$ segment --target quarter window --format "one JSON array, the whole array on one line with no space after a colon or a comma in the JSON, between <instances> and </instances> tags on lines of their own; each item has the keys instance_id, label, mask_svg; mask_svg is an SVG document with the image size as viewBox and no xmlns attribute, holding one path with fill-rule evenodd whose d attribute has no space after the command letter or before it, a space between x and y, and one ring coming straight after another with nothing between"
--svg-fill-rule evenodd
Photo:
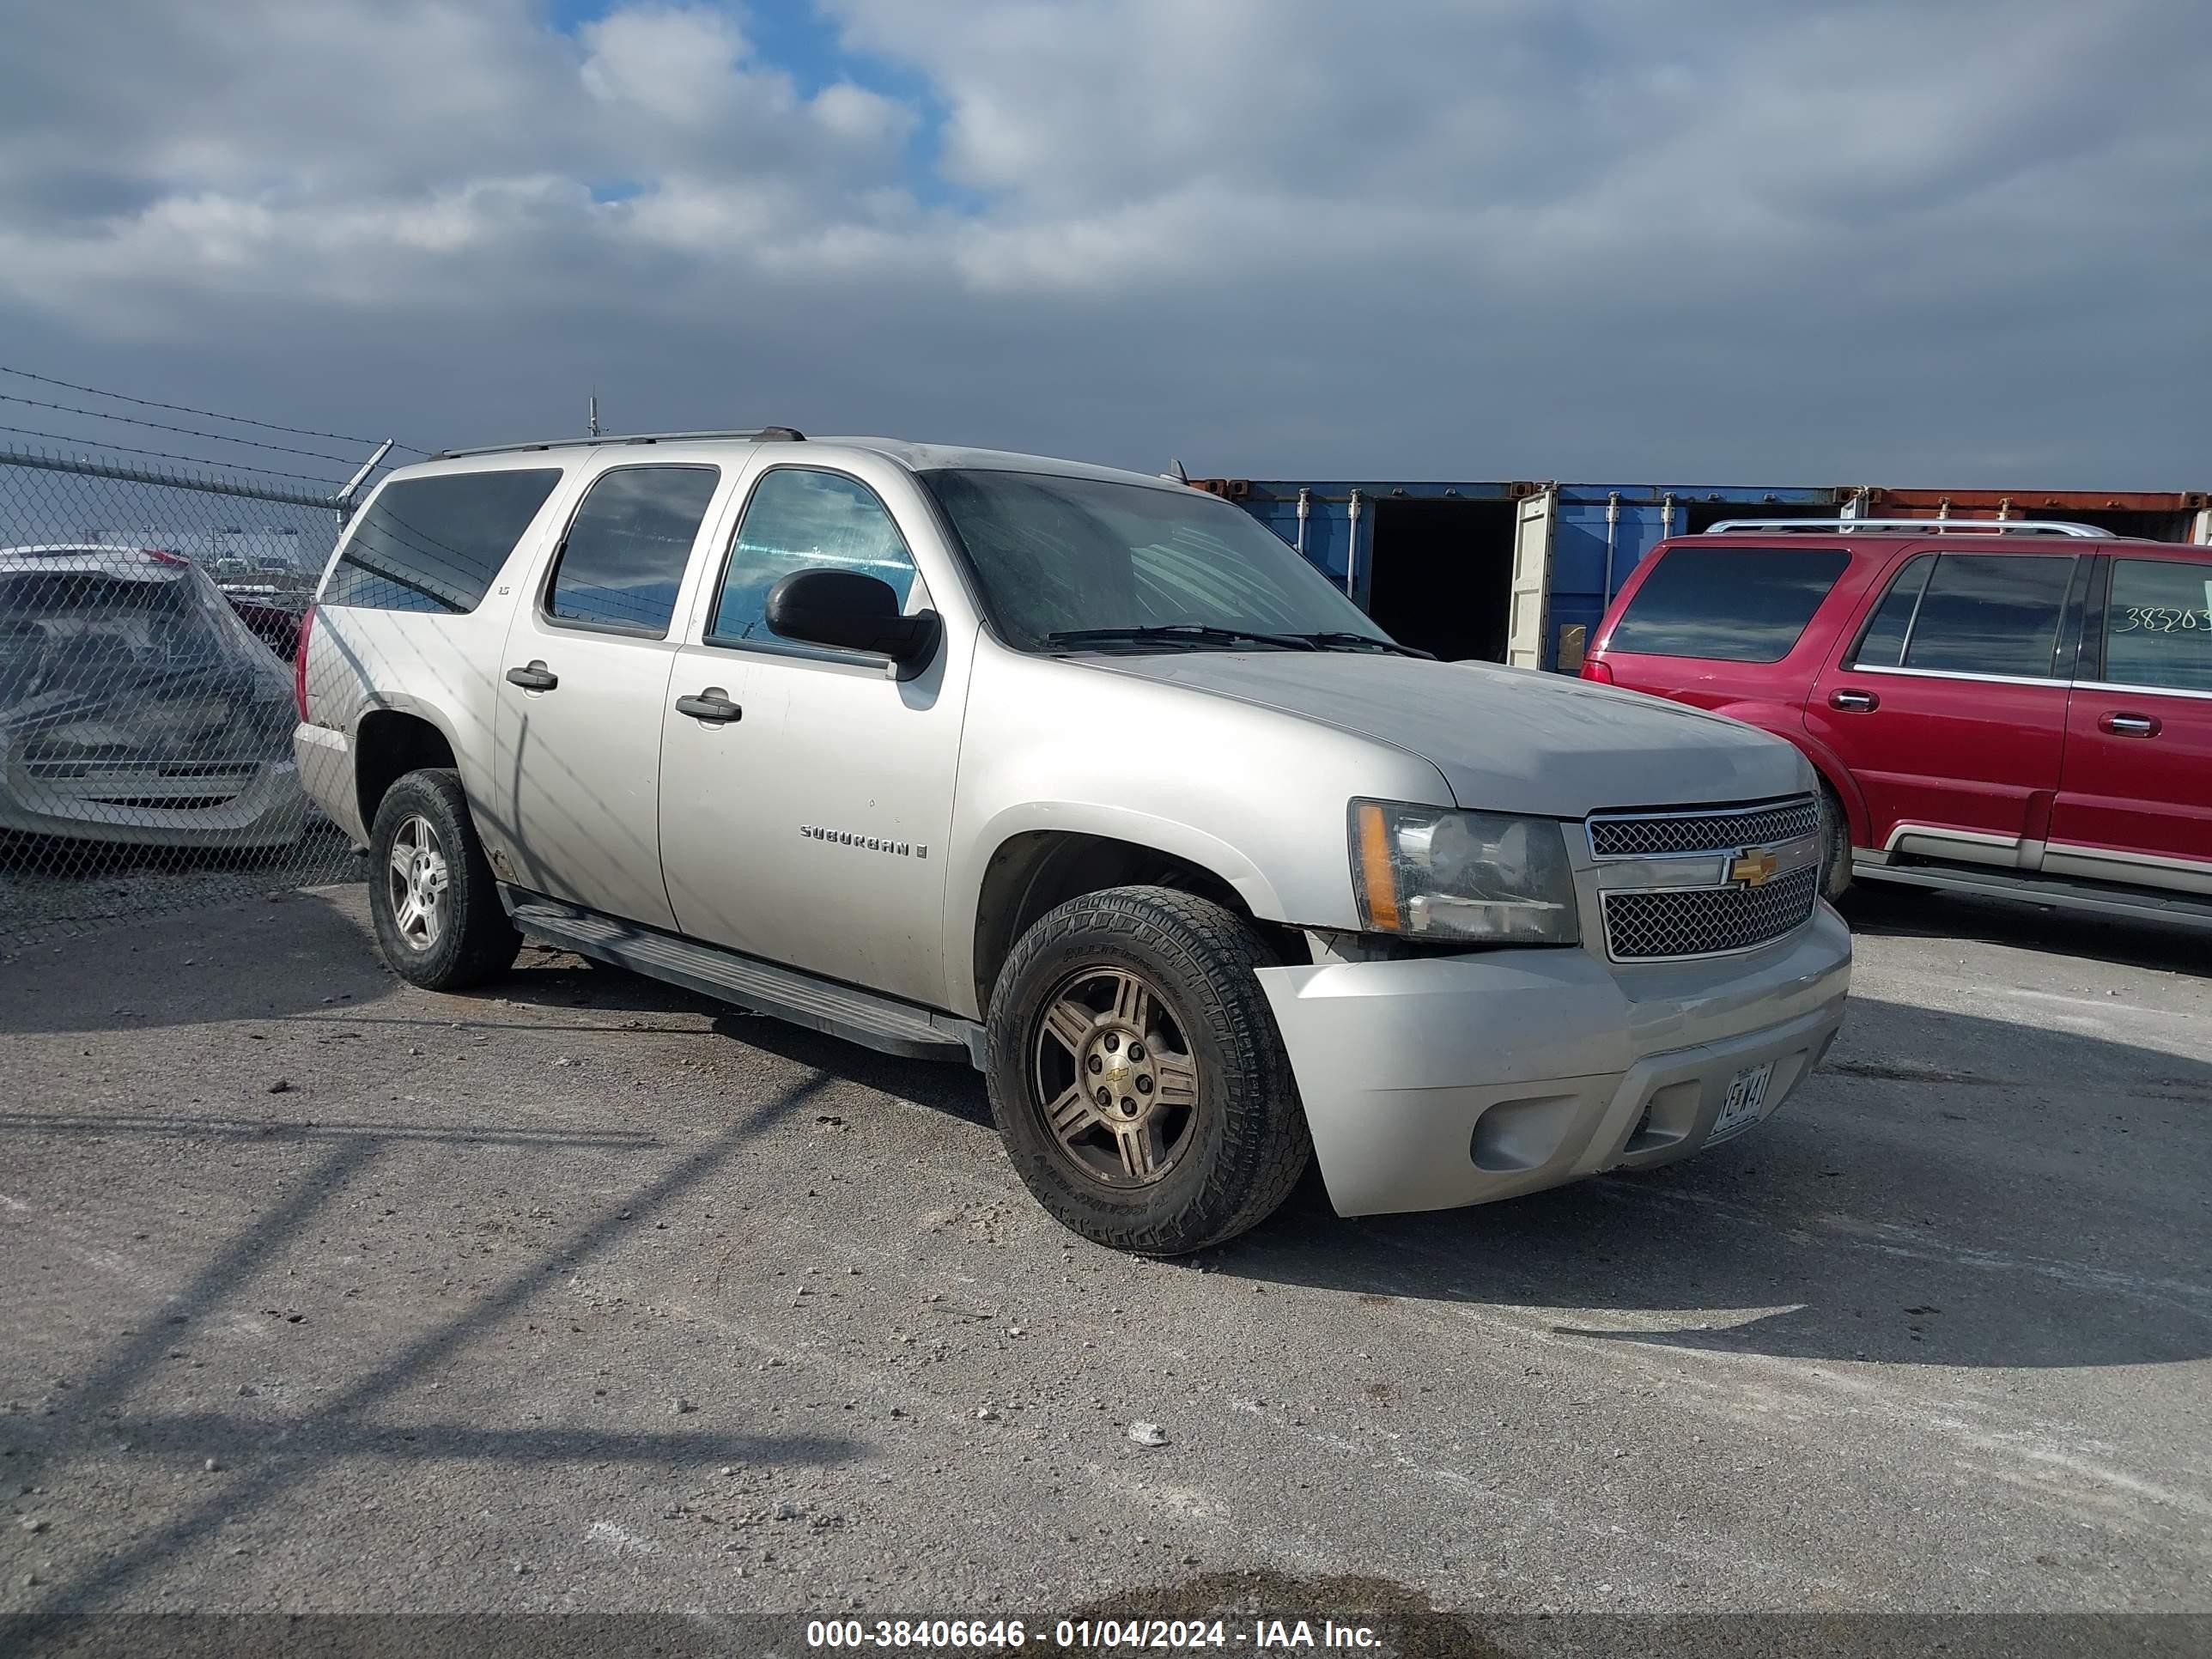
<instances>
[{"instance_id":1,"label":"quarter window","mask_svg":"<svg viewBox=\"0 0 2212 1659\"><path fill-rule=\"evenodd\" d=\"M1778 661L1790 653L1850 562L1850 553L1839 549L1678 545L1662 554L1657 565L1644 580L1608 640L1607 649L1622 653L1757 663Z\"/></svg>"},{"instance_id":2,"label":"quarter window","mask_svg":"<svg viewBox=\"0 0 2212 1659\"><path fill-rule=\"evenodd\" d=\"M769 592L784 575L817 567L854 570L888 582L903 607L916 574L909 552L888 511L872 490L848 477L815 470L784 466L765 473L756 485L739 527L708 637L724 643L773 638L763 615Z\"/></svg>"},{"instance_id":3,"label":"quarter window","mask_svg":"<svg viewBox=\"0 0 2212 1659\"><path fill-rule=\"evenodd\" d=\"M546 593L546 613L557 621L662 637L667 633L678 591L699 528L720 477L717 469L700 466L635 466L610 470L592 483L571 522Z\"/></svg>"},{"instance_id":4,"label":"quarter window","mask_svg":"<svg viewBox=\"0 0 2212 1659\"><path fill-rule=\"evenodd\" d=\"M2106 608L2104 680L2113 684L2174 690L2212 690L2212 561L2116 559L2112 562L2110 595Z\"/></svg>"},{"instance_id":5,"label":"quarter window","mask_svg":"<svg viewBox=\"0 0 2212 1659\"><path fill-rule=\"evenodd\" d=\"M326 605L458 614L473 611L562 476L558 468L495 470L404 479L386 485L360 517L319 599Z\"/></svg>"}]
</instances>

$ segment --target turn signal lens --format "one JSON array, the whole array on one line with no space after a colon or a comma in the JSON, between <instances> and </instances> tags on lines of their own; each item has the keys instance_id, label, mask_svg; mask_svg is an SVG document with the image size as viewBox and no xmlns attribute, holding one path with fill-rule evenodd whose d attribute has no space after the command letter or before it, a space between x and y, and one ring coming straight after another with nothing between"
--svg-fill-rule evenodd
<instances>
[{"instance_id":1,"label":"turn signal lens","mask_svg":"<svg viewBox=\"0 0 2212 1659\"><path fill-rule=\"evenodd\" d=\"M1390 844L1390 827L1382 805L1372 802L1358 803L1355 817L1358 866L1369 925L1379 930L1395 933L1403 929L1397 893L1397 884Z\"/></svg>"}]
</instances>

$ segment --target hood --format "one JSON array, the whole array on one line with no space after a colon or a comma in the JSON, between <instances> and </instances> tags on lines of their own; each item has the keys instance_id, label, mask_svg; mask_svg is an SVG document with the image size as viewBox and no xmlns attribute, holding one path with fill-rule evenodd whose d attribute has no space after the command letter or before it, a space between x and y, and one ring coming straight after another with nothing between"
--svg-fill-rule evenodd
<instances>
[{"instance_id":1,"label":"hood","mask_svg":"<svg viewBox=\"0 0 2212 1659\"><path fill-rule=\"evenodd\" d=\"M1663 700L1544 672L1481 664L1450 664L1361 653L1227 652L1196 650L1143 656L1100 655L1085 659L1092 666L1267 707L1420 754L1439 769L1461 807L1573 819L1604 809L1748 801L1803 792L1813 784L1808 764L1789 743L1741 723Z\"/></svg>"}]
</instances>

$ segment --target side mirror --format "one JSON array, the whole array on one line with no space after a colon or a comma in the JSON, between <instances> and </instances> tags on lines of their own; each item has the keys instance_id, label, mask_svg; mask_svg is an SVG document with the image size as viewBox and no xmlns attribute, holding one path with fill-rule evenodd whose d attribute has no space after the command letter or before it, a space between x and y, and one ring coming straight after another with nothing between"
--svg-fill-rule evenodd
<instances>
[{"instance_id":1,"label":"side mirror","mask_svg":"<svg viewBox=\"0 0 2212 1659\"><path fill-rule=\"evenodd\" d=\"M934 611L902 615L896 590L879 578L849 570L814 568L784 576L769 591L764 619L775 634L793 640L882 655L902 665L925 662L934 652L941 623Z\"/></svg>"}]
</instances>

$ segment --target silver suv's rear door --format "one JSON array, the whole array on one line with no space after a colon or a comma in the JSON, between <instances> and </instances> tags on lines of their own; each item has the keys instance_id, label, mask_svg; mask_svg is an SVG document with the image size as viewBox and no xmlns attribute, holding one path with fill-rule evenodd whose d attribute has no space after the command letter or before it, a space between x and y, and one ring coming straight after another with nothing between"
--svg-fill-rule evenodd
<instances>
[{"instance_id":1,"label":"silver suv's rear door","mask_svg":"<svg viewBox=\"0 0 2212 1659\"><path fill-rule=\"evenodd\" d=\"M504 881L664 929L676 926L661 877L657 818L661 726L677 646L675 617L688 615L696 547L731 478L713 464L660 462L608 466L593 475L550 556L530 568L497 668L497 798L491 805L507 848L494 866Z\"/></svg>"}]
</instances>

